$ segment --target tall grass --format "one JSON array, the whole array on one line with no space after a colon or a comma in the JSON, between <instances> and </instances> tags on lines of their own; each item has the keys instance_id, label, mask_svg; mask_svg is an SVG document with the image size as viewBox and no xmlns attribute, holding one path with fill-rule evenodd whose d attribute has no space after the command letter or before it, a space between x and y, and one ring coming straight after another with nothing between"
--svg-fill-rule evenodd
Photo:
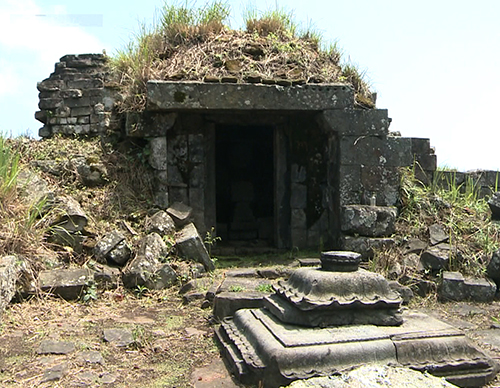
<instances>
[{"instance_id":1,"label":"tall grass","mask_svg":"<svg viewBox=\"0 0 500 388\"><path fill-rule=\"evenodd\" d=\"M17 182L17 178L19 173L19 154L12 151L10 147L6 143L6 138L0 133L0 202L3 208L8 200L14 195Z\"/></svg>"},{"instance_id":2,"label":"tall grass","mask_svg":"<svg viewBox=\"0 0 500 388\"><path fill-rule=\"evenodd\" d=\"M403 169L400 187L401 209L398 228L405 236L420 238L425 242L429 225L437 223L443 226L447 231L450 237L449 241L452 248L449 269L459 271L467 274L479 276L483 273L487 259L492 253L500 248L500 226L490 221L490 211L486 200L479 197L479 186L471 179L467 179L464 183L458 184L453 174L449 175L444 179L443 171L437 171L431 184L426 186L415 177L414 169ZM446 184L442 183L446 179Z\"/></svg>"}]
</instances>

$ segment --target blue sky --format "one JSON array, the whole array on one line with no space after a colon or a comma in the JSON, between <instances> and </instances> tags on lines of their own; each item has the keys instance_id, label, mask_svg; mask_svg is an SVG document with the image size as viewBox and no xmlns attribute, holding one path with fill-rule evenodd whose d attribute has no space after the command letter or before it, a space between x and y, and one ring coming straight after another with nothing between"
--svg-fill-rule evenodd
<instances>
[{"instance_id":1,"label":"blue sky","mask_svg":"<svg viewBox=\"0 0 500 388\"><path fill-rule=\"evenodd\" d=\"M500 121L498 117L500 98L500 0L432 0L409 1L401 0L288 0L277 3L293 11L297 21L312 24L329 41L337 40L345 52L345 56L366 71L378 96L377 107L388 109L393 120L391 130L401 132L403 136L430 138L438 157L438 164L463 170L482 169L500 170ZM1 0L0 8L0 132L36 135L40 126L33 117L38 101L36 82L48 77L60 57L67 54L107 51L109 55L124 47L138 29L139 22L150 22L163 0L122 1L110 0L63 1L59 0ZM276 2L263 0L245 1L228 1L232 10L231 27L240 28L242 11L249 3L261 10L275 7Z\"/></svg>"}]
</instances>

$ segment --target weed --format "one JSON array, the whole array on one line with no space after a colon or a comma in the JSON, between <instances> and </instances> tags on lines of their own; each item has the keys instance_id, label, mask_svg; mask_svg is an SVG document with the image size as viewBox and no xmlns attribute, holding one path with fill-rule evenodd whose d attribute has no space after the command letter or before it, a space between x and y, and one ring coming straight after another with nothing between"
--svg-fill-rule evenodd
<instances>
[{"instance_id":1,"label":"weed","mask_svg":"<svg viewBox=\"0 0 500 388\"><path fill-rule=\"evenodd\" d=\"M97 292L97 285L93 282L88 285L87 286L84 291L82 297L82 301L86 303L97 300L98 299Z\"/></svg>"},{"instance_id":2,"label":"weed","mask_svg":"<svg viewBox=\"0 0 500 388\"><path fill-rule=\"evenodd\" d=\"M260 284L256 287L256 291L268 293L272 293L274 290L272 285L270 284Z\"/></svg>"},{"instance_id":3,"label":"weed","mask_svg":"<svg viewBox=\"0 0 500 388\"><path fill-rule=\"evenodd\" d=\"M134 291L136 297L138 298L142 298L148 295L149 293L149 289L145 286L141 285L137 285L135 290Z\"/></svg>"},{"instance_id":4,"label":"weed","mask_svg":"<svg viewBox=\"0 0 500 388\"><path fill-rule=\"evenodd\" d=\"M229 292L242 292L244 291L244 287L237 285L233 285L229 287Z\"/></svg>"}]
</instances>

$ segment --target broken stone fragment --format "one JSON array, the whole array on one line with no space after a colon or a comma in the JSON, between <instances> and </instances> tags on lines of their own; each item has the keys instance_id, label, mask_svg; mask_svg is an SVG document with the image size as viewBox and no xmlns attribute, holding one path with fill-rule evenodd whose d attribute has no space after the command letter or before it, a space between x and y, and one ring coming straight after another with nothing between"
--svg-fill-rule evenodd
<instances>
[{"instance_id":1,"label":"broken stone fragment","mask_svg":"<svg viewBox=\"0 0 500 388\"><path fill-rule=\"evenodd\" d=\"M192 211L192 208L180 202L175 202L165 211L170 215L175 223L178 227L182 227L189 223Z\"/></svg>"},{"instance_id":2,"label":"broken stone fragment","mask_svg":"<svg viewBox=\"0 0 500 388\"><path fill-rule=\"evenodd\" d=\"M104 341L108 342L116 346L121 347L126 347L134 343L134 337L132 331L125 329L116 329L111 328L103 330L103 337Z\"/></svg>"},{"instance_id":3,"label":"broken stone fragment","mask_svg":"<svg viewBox=\"0 0 500 388\"><path fill-rule=\"evenodd\" d=\"M136 257L128 263L123 272L122 277L123 284L127 288L132 289L138 286L144 286L150 289L161 289L169 287L176 282L177 276L174 270L167 264L161 263L161 260L169 253L166 245L162 238L156 233L151 233L142 240Z\"/></svg>"},{"instance_id":4,"label":"broken stone fragment","mask_svg":"<svg viewBox=\"0 0 500 388\"><path fill-rule=\"evenodd\" d=\"M37 350L37 354L67 354L71 353L75 351L75 347L74 343L66 341L45 340L40 343L40 345Z\"/></svg>"},{"instance_id":5,"label":"broken stone fragment","mask_svg":"<svg viewBox=\"0 0 500 388\"><path fill-rule=\"evenodd\" d=\"M153 232L157 233L161 236L170 235L175 232L175 226L174 222L170 216L167 212L161 210L156 213L147 221L146 226L146 232L149 233L153 233Z\"/></svg>"},{"instance_id":6,"label":"broken stone fragment","mask_svg":"<svg viewBox=\"0 0 500 388\"><path fill-rule=\"evenodd\" d=\"M394 207L387 207L360 205L349 205L343 207L341 222L341 230L345 233L353 235L358 235L370 237L386 237L392 235L395 231L395 221L397 214L397 209Z\"/></svg>"},{"instance_id":7,"label":"broken stone fragment","mask_svg":"<svg viewBox=\"0 0 500 388\"><path fill-rule=\"evenodd\" d=\"M107 170L103 163L97 163L89 161L86 157L80 156L79 157L75 157L71 160L71 164L73 168L77 171L80 182L84 185L88 187L95 187L105 185L107 182Z\"/></svg>"},{"instance_id":8,"label":"broken stone fragment","mask_svg":"<svg viewBox=\"0 0 500 388\"><path fill-rule=\"evenodd\" d=\"M52 227L56 227L71 233L82 232L88 222L88 218L78 202L73 198L69 196L58 196L55 201L55 208L57 215L53 222L51 224Z\"/></svg>"},{"instance_id":9,"label":"broken stone fragment","mask_svg":"<svg viewBox=\"0 0 500 388\"><path fill-rule=\"evenodd\" d=\"M118 264L123 265L128 261L132 253L130 248L125 240L125 236L119 231L115 230L102 238L103 239L99 240L94 249L94 254L97 261L101 263L105 263L109 259L113 261Z\"/></svg>"},{"instance_id":10,"label":"broken stone fragment","mask_svg":"<svg viewBox=\"0 0 500 388\"><path fill-rule=\"evenodd\" d=\"M211 271L215 269L215 266L209 255L207 250L194 224L190 223L183 228L176 240L176 246L182 256L188 259L202 263L207 271Z\"/></svg>"}]
</instances>

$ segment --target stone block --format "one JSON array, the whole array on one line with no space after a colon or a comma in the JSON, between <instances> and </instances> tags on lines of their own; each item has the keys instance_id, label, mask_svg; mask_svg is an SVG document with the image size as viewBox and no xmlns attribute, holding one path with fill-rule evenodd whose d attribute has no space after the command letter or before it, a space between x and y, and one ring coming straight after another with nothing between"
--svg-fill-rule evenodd
<instances>
[{"instance_id":1,"label":"stone block","mask_svg":"<svg viewBox=\"0 0 500 388\"><path fill-rule=\"evenodd\" d=\"M445 247L436 246L427 249L421 254L420 261L423 267L430 270L435 271L443 270L448 268L450 253L449 249L442 249Z\"/></svg>"},{"instance_id":2,"label":"stone block","mask_svg":"<svg viewBox=\"0 0 500 388\"><path fill-rule=\"evenodd\" d=\"M323 119L330 128L343 135L361 135L382 136L387 135L390 123L390 119L388 117L388 111L385 109L364 110L360 109L352 109L336 110L327 110L323 112Z\"/></svg>"},{"instance_id":3,"label":"stone block","mask_svg":"<svg viewBox=\"0 0 500 388\"><path fill-rule=\"evenodd\" d=\"M186 258L203 264L206 270L211 271L215 269L214 263L211 259L205 246L194 224L190 223L185 226L180 232L176 240L176 246L179 250L180 254Z\"/></svg>"},{"instance_id":4,"label":"stone block","mask_svg":"<svg viewBox=\"0 0 500 388\"><path fill-rule=\"evenodd\" d=\"M460 272L454 272L444 271L442 275L442 280L440 285L439 294L440 298L444 300L459 301L464 300L466 296L465 292L464 281L465 280L463 276Z\"/></svg>"},{"instance_id":5,"label":"stone block","mask_svg":"<svg viewBox=\"0 0 500 388\"><path fill-rule=\"evenodd\" d=\"M306 180L307 176L307 172L306 167L302 166L300 166L297 164L292 164L291 171L291 179L292 183L304 183Z\"/></svg>"},{"instance_id":6,"label":"stone block","mask_svg":"<svg viewBox=\"0 0 500 388\"><path fill-rule=\"evenodd\" d=\"M41 92L56 92L65 87L64 81L62 80L58 80L49 78L37 83L37 89Z\"/></svg>"},{"instance_id":7,"label":"stone block","mask_svg":"<svg viewBox=\"0 0 500 388\"><path fill-rule=\"evenodd\" d=\"M167 170L167 141L166 137L157 137L149 139L149 143L151 152L149 158L149 163L151 167L157 170Z\"/></svg>"},{"instance_id":8,"label":"stone block","mask_svg":"<svg viewBox=\"0 0 500 388\"><path fill-rule=\"evenodd\" d=\"M344 233L353 235L355 234L370 237L380 237L389 236L393 234L395 230L395 221L397 214L397 209L394 207L385 207L362 205L349 205L343 207L341 219L341 229Z\"/></svg>"},{"instance_id":9,"label":"stone block","mask_svg":"<svg viewBox=\"0 0 500 388\"><path fill-rule=\"evenodd\" d=\"M340 140L340 163L343 165L358 165L381 166L391 167L410 166L413 162L413 156L411 152L411 138L390 138L392 137L382 138L371 136L360 137L358 136L343 136Z\"/></svg>"},{"instance_id":10,"label":"stone block","mask_svg":"<svg viewBox=\"0 0 500 388\"><path fill-rule=\"evenodd\" d=\"M70 54L64 56L60 58L60 62L65 62L65 67L79 68L94 67L101 66L105 64L107 60L105 54L82 54L76 55Z\"/></svg>"},{"instance_id":11,"label":"stone block","mask_svg":"<svg viewBox=\"0 0 500 388\"><path fill-rule=\"evenodd\" d=\"M193 163L204 163L205 159L205 139L203 134L188 134L189 150L189 160Z\"/></svg>"},{"instance_id":12,"label":"stone block","mask_svg":"<svg viewBox=\"0 0 500 388\"><path fill-rule=\"evenodd\" d=\"M51 223L51 227L56 227L72 233L82 232L88 222L88 218L78 202L70 196L60 196L56 198L55 207L57 211L55 218Z\"/></svg>"},{"instance_id":13,"label":"stone block","mask_svg":"<svg viewBox=\"0 0 500 388\"><path fill-rule=\"evenodd\" d=\"M428 229L431 245L435 245L448 242L449 238L449 236L445 231L443 226L438 224L431 224Z\"/></svg>"},{"instance_id":14,"label":"stone block","mask_svg":"<svg viewBox=\"0 0 500 388\"><path fill-rule=\"evenodd\" d=\"M63 99L72 98L78 98L82 97L82 91L79 89L65 89L60 91L60 95Z\"/></svg>"},{"instance_id":15,"label":"stone block","mask_svg":"<svg viewBox=\"0 0 500 388\"><path fill-rule=\"evenodd\" d=\"M349 251L356 252L361 254L362 260L366 261L374 257L375 252L384 249L390 248L396 244L396 240L392 238L376 238L360 236L356 237L350 236L341 236L341 249L345 251Z\"/></svg>"},{"instance_id":16,"label":"stone block","mask_svg":"<svg viewBox=\"0 0 500 388\"><path fill-rule=\"evenodd\" d=\"M349 165L341 165L339 173L340 189L340 199L341 205L361 204L361 193L363 190L361 183L361 168L359 165L353 166Z\"/></svg>"},{"instance_id":17,"label":"stone block","mask_svg":"<svg viewBox=\"0 0 500 388\"><path fill-rule=\"evenodd\" d=\"M71 89L86 89L103 88L104 84L102 79L95 78L87 79L83 78L85 79L76 79L67 81L67 87Z\"/></svg>"},{"instance_id":18,"label":"stone block","mask_svg":"<svg viewBox=\"0 0 500 388\"><path fill-rule=\"evenodd\" d=\"M98 261L103 263L107 261L108 256L112 250L116 248L121 242L125 240L125 236L119 231L116 230L106 235L101 239L97 243L94 248L94 254L97 260ZM124 261L126 262L130 256Z\"/></svg>"},{"instance_id":19,"label":"stone block","mask_svg":"<svg viewBox=\"0 0 500 388\"><path fill-rule=\"evenodd\" d=\"M87 116L91 114L92 114L92 108L89 106L81 106L77 107L73 107L71 110L71 115L72 117Z\"/></svg>"},{"instance_id":20,"label":"stone block","mask_svg":"<svg viewBox=\"0 0 500 388\"><path fill-rule=\"evenodd\" d=\"M3 312L14 296L16 292L16 284L26 267L24 261L14 256L4 256L0 258L0 323L1 321L1 317Z\"/></svg>"},{"instance_id":21,"label":"stone block","mask_svg":"<svg viewBox=\"0 0 500 388\"><path fill-rule=\"evenodd\" d=\"M126 114L125 128L127 136L138 137L158 137L167 136L167 131L174 126L177 117L177 113L160 113L146 112L140 113L130 112Z\"/></svg>"},{"instance_id":22,"label":"stone block","mask_svg":"<svg viewBox=\"0 0 500 388\"><path fill-rule=\"evenodd\" d=\"M196 188L204 188L205 186L205 165L203 164L193 164L191 169L189 178L190 184L191 187Z\"/></svg>"},{"instance_id":23,"label":"stone block","mask_svg":"<svg viewBox=\"0 0 500 388\"><path fill-rule=\"evenodd\" d=\"M39 109L42 110L50 110L55 109L59 107L63 104L63 99L61 98L46 98L44 99L40 99L38 105Z\"/></svg>"},{"instance_id":24,"label":"stone block","mask_svg":"<svg viewBox=\"0 0 500 388\"><path fill-rule=\"evenodd\" d=\"M38 278L38 286L42 291L51 293L59 296L67 300L75 300L79 298L84 290L93 280L93 273L91 270L83 268L71 268L67 269L61 269L41 271Z\"/></svg>"},{"instance_id":25,"label":"stone block","mask_svg":"<svg viewBox=\"0 0 500 388\"><path fill-rule=\"evenodd\" d=\"M274 85L237 84L210 84L198 82L148 81L147 86L147 109L152 111L165 110L194 109L243 110L301 110L316 111L328 109L341 109L354 106L354 94L352 88L346 84L330 85L308 85L285 87Z\"/></svg>"},{"instance_id":26,"label":"stone block","mask_svg":"<svg viewBox=\"0 0 500 388\"><path fill-rule=\"evenodd\" d=\"M374 195L376 199L376 204L380 206L394 206L398 204L399 198L400 176L399 167L371 166L363 166L360 167L361 173L361 184L363 188L363 192L371 197ZM370 204L368 202L364 204Z\"/></svg>"},{"instance_id":27,"label":"stone block","mask_svg":"<svg viewBox=\"0 0 500 388\"><path fill-rule=\"evenodd\" d=\"M467 299L476 302L484 303L493 301L497 290L497 286L492 280L485 278L466 278L464 284L465 293L467 297Z\"/></svg>"}]
</instances>

